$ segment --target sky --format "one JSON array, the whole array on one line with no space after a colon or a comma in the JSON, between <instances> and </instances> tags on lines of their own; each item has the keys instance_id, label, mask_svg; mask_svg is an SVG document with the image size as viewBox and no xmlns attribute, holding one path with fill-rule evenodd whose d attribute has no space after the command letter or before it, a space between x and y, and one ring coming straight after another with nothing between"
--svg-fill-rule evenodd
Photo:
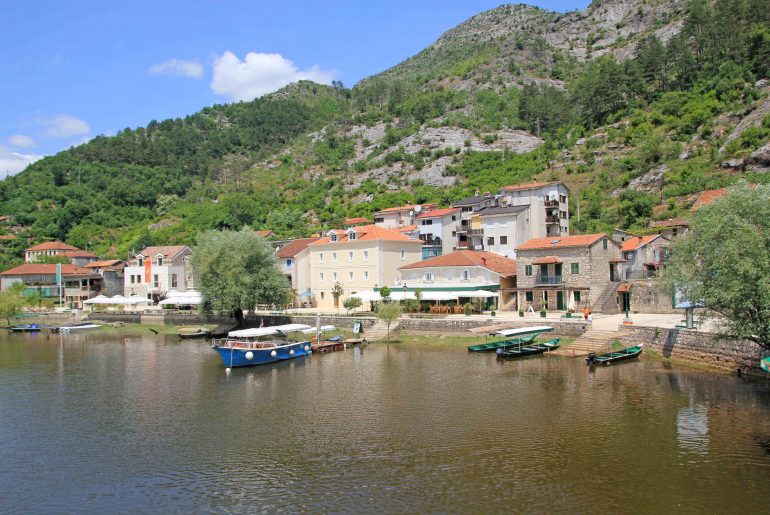
<instances>
[{"instance_id":1,"label":"sky","mask_svg":"<svg viewBox=\"0 0 770 515\"><path fill-rule=\"evenodd\" d=\"M79 0L0 0L0 178L16 173L35 160L86 141L95 136L146 125L149 121L185 116L212 104L253 99L297 80L308 79L323 83L339 80L350 87L363 78L393 66L434 42L442 33L478 13L501 5L499 0L393 0L374 2L363 0ZM531 4L560 12L586 8L589 0L537 0Z\"/></svg>"}]
</instances>

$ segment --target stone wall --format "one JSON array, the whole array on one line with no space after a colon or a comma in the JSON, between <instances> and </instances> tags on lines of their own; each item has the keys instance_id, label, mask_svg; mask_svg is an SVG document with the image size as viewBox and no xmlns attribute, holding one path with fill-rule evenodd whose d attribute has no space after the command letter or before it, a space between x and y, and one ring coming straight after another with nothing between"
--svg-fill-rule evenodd
<instances>
[{"instance_id":1,"label":"stone wall","mask_svg":"<svg viewBox=\"0 0 770 515\"><path fill-rule=\"evenodd\" d=\"M680 329L669 329L641 326L621 327L621 331L627 334L619 339L627 344L637 344L644 343L646 347L666 358L678 359L742 374L761 375L765 374L759 367L759 360L769 353L756 344L748 341L719 339L716 335L699 331Z\"/></svg>"},{"instance_id":2,"label":"stone wall","mask_svg":"<svg viewBox=\"0 0 770 515\"><path fill-rule=\"evenodd\" d=\"M586 332L587 324L579 322L555 322L551 320L535 321L520 321L502 320L491 317L487 319L458 318L436 319L412 318L400 319L398 327L398 331L412 332L451 333L467 335L470 329L504 323L506 328L531 327L546 325L554 327L554 333L564 336L577 336Z\"/></svg>"},{"instance_id":3,"label":"stone wall","mask_svg":"<svg viewBox=\"0 0 770 515\"><path fill-rule=\"evenodd\" d=\"M668 314L681 313L681 310L677 310L673 308L672 299L670 296L657 290L656 280L641 280L637 281L633 281L633 287L631 291L631 313L663 313Z\"/></svg>"}]
</instances>

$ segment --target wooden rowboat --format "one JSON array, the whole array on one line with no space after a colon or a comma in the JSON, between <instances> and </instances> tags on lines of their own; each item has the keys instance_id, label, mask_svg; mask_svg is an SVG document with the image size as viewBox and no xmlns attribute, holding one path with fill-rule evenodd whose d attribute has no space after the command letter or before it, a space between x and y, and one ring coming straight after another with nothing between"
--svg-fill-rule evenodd
<instances>
[{"instance_id":1,"label":"wooden rowboat","mask_svg":"<svg viewBox=\"0 0 770 515\"><path fill-rule=\"evenodd\" d=\"M512 359L534 355L549 352L558 348L560 340L558 337L547 342L523 346L497 350L497 357L503 359Z\"/></svg>"},{"instance_id":2,"label":"wooden rowboat","mask_svg":"<svg viewBox=\"0 0 770 515\"><path fill-rule=\"evenodd\" d=\"M590 365L603 365L607 366L613 363L633 359L639 356L643 348L643 344L632 346L619 351L597 355L591 352L586 358L586 363Z\"/></svg>"},{"instance_id":3,"label":"wooden rowboat","mask_svg":"<svg viewBox=\"0 0 770 515\"><path fill-rule=\"evenodd\" d=\"M201 326L195 326L193 327L183 327L178 330L177 333L179 337L184 339L191 338L200 338L207 337L211 335L211 330L205 327Z\"/></svg>"},{"instance_id":4,"label":"wooden rowboat","mask_svg":"<svg viewBox=\"0 0 770 515\"><path fill-rule=\"evenodd\" d=\"M515 346L528 345L533 342L537 335L531 335L521 338L509 339L468 346L468 352L489 352L510 348Z\"/></svg>"},{"instance_id":5,"label":"wooden rowboat","mask_svg":"<svg viewBox=\"0 0 770 515\"><path fill-rule=\"evenodd\" d=\"M770 373L770 356L763 358L760 361L760 368L765 371L765 372Z\"/></svg>"}]
</instances>

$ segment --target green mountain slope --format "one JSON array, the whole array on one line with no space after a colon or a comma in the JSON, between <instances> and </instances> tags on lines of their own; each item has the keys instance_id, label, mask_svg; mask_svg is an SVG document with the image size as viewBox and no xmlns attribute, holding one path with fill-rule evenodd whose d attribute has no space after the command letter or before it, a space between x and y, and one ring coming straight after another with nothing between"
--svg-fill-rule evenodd
<instances>
[{"instance_id":1,"label":"green mountain slope","mask_svg":"<svg viewBox=\"0 0 770 515\"><path fill-rule=\"evenodd\" d=\"M5 265L19 259L25 244L55 237L118 258L147 244L189 243L199 231L211 228L268 228L283 236L297 236L340 224L346 216L370 215L374 210L408 201L448 203L476 191L493 191L503 185L537 179L564 180L572 190L572 227L578 231L608 230L616 226L641 230L649 218L685 215L697 192L745 178L759 183L768 181L770 124L770 60L770 14L762 0L677 1L607 0L593 3L586 11L558 14L527 6L502 6L476 16L448 32L423 52L347 90L300 82L256 101L214 106L181 120L169 120L103 137L35 163L18 175L0 183L0 214L14 214L17 239L2 256Z\"/></svg>"}]
</instances>

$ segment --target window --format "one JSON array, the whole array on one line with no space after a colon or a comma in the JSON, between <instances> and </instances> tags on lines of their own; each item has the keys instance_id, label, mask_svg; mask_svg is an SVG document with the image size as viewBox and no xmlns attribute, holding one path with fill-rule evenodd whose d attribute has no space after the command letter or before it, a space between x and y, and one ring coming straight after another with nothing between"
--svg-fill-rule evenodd
<instances>
[{"instance_id":1,"label":"window","mask_svg":"<svg viewBox=\"0 0 770 515\"><path fill-rule=\"evenodd\" d=\"M525 300L528 302L533 302L533 292L531 291L526 291L525 294Z\"/></svg>"},{"instance_id":2,"label":"window","mask_svg":"<svg viewBox=\"0 0 770 515\"><path fill-rule=\"evenodd\" d=\"M154 274L153 277L153 286L154 288L158 288L159 286L159 276L156 274Z\"/></svg>"},{"instance_id":3,"label":"window","mask_svg":"<svg viewBox=\"0 0 770 515\"><path fill-rule=\"evenodd\" d=\"M608 241L605 237L605 239L603 239L603 248L604 250L608 250Z\"/></svg>"},{"instance_id":4,"label":"window","mask_svg":"<svg viewBox=\"0 0 770 515\"><path fill-rule=\"evenodd\" d=\"M456 231L452 231L452 237L456 237L457 234Z\"/></svg>"},{"instance_id":5,"label":"window","mask_svg":"<svg viewBox=\"0 0 770 515\"><path fill-rule=\"evenodd\" d=\"M560 211L561 220L562 219L567 219L568 215L566 211Z\"/></svg>"},{"instance_id":6,"label":"window","mask_svg":"<svg viewBox=\"0 0 770 515\"><path fill-rule=\"evenodd\" d=\"M336 282L338 278L337 272L333 272L332 275L333 280Z\"/></svg>"},{"instance_id":7,"label":"window","mask_svg":"<svg viewBox=\"0 0 770 515\"><path fill-rule=\"evenodd\" d=\"M141 257L139 257L138 260L138 265L139 267L143 267L144 265L144 259Z\"/></svg>"},{"instance_id":8,"label":"window","mask_svg":"<svg viewBox=\"0 0 770 515\"><path fill-rule=\"evenodd\" d=\"M324 272L320 272L319 276L320 280L320 281L324 281L325 277L325 276Z\"/></svg>"},{"instance_id":9,"label":"window","mask_svg":"<svg viewBox=\"0 0 770 515\"><path fill-rule=\"evenodd\" d=\"M332 242L336 242L337 240L337 235L336 233L332 233L330 237L330 241Z\"/></svg>"},{"instance_id":10,"label":"window","mask_svg":"<svg viewBox=\"0 0 770 515\"><path fill-rule=\"evenodd\" d=\"M488 237L487 240L487 245L492 246L494 245L494 237Z\"/></svg>"},{"instance_id":11,"label":"window","mask_svg":"<svg viewBox=\"0 0 770 515\"><path fill-rule=\"evenodd\" d=\"M375 217L374 220L375 224L379 223L383 223L384 222L384 218L380 217Z\"/></svg>"},{"instance_id":12,"label":"window","mask_svg":"<svg viewBox=\"0 0 770 515\"><path fill-rule=\"evenodd\" d=\"M578 303L581 301L581 292L579 291L574 291L573 296L574 294L574 300L577 304Z\"/></svg>"},{"instance_id":13,"label":"window","mask_svg":"<svg viewBox=\"0 0 770 515\"><path fill-rule=\"evenodd\" d=\"M462 277L464 281L468 281L470 276L469 271L467 270L463 270Z\"/></svg>"},{"instance_id":14,"label":"window","mask_svg":"<svg viewBox=\"0 0 770 515\"><path fill-rule=\"evenodd\" d=\"M363 260L368 262L369 254L368 250L364 250L363 253Z\"/></svg>"},{"instance_id":15,"label":"window","mask_svg":"<svg viewBox=\"0 0 770 515\"><path fill-rule=\"evenodd\" d=\"M354 277L354 272L350 271L348 275L349 275L349 280L352 281L353 281Z\"/></svg>"},{"instance_id":16,"label":"window","mask_svg":"<svg viewBox=\"0 0 770 515\"><path fill-rule=\"evenodd\" d=\"M405 254L405 250L403 249L401 249L400 252L400 257L401 261L404 261L406 256Z\"/></svg>"},{"instance_id":17,"label":"window","mask_svg":"<svg viewBox=\"0 0 770 515\"><path fill-rule=\"evenodd\" d=\"M325 299L324 298L324 293L322 290L320 297L321 295L321 300Z\"/></svg>"},{"instance_id":18,"label":"window","mask_svg":"<svg viewBox=\"0 0 770 515\"><path fill-rule=\"evenodd\" d=\"M348 239L352 241L352 240L356 240L356 232L354 231L350 231L348 234Z\"/></svg>"},{"instance_id":19,"label":"window","mask_svg":"<svg viewBox=\"0 0 770 515\"><path fill-rule=\"evenodd\" d=\"M134 275L130 275L130 283L133 284L135 283L135 277Z\"/></svg>"},{"instance_id":20,"label":"window","mask_svg":"<svg viewBox=\"0 0 770 515\"><path fill-rule=\"evenodd\" d=\"M157 266L163 266L163 257L161 256L157 256L156 261Z\"/></svg>"},{"instance_id":21,"label":"window","mask_svg":"<svg viewBox=\"0 0 770 515\"><path fill-rule=\"evenodd\" d=\"M500 245L506 245L507 243L507 236L500 236Z\"/></svg>"},{"instance_id":22,"label":"window","mask_svg":"<svg viewBox=\"0 0 770 515\"><path fill-rule=\"evenodd\" d=\"M368 271L364 271L364 280L367 281L369 280L369 273Z\"/></svg>"},{"instance_id":23,"label":"window","mask_svg":"<svg viewBox=\"0 0 770 515\"><path fill-rule=\"evenodd\" d=\"M579 264L578 262L574 262L572 263L571 264L571 274L578 274L580 273Z\"/></svg>"},{"instance_id":24,"label":"window","mask_svg":"<svg viewBox=\"0 0 770 515\"><path fill-rule=\"evenodd\" d=\"M524 270L525 268L525 276L532 276L532 265L525 265Z\"/></svg>"},{"instance_id":25,"label":"window","mask_svg":"<svg viewBox=\"0 0 770 515\"><path fill-rule=\"evenodd\" d=\"M323 263L324 261L324 255L323 253L319 253L319 262Z\"/></svg>"},{"instance_id":26,"label":"window","mask_svg":"<svg viewBox=\"0 0 770 515\"><path fill-rule=\"evenodd\" d=\"M332 254L332 261L335 262L337 261L337 254L338 253L334 252Z\"/></svg>"},{"instance_id":27,"label":"window","mask_svg":"<svg viewBox=\"0 0 770 515\"><path fill-rule=\"evenodd\" d=\"M177 274L172 274L171 277L171 286L172 288L176 288L178 285Z\"/></svg>"},{"instance_id":28,"label":"window","mask_svg":"<svg viewBox=\"0 0 770 515\"><path fill-rule=\"evenodd\" d=\"M629 260L633 260L633 252L626 252L625 255L625 259L631 261Z\"/></svg>"},{"instance_id":29,"label":"window","mask_svg":"<svg viewBox=\"0 0 770 515\"><path fill-rule=\"evenodd\" d=\"M286 267L291 267L292 265L292 259L287 259L286 262Z\"/></svg>"},{"instance_id":30,"label":"window","mask_svg":"<svg viewBox=\"0 0 770 515\"><path fill-rule=\"evenodd\" d=\"M433 282L434 278L434 274L429 272L426 272L424 276L424 281L427 282Z\"/></svg>"},{"instance_id":31,"label":"window","mask_svg":"<svg viewBox=\"0 0 770 515\"><path fill-rule=\"evenodd\" d=\"M447 271L446 274L446 279L447 281L451 281L453 278L453 272L451 271Z\"/></svg>"},{"instance_id":32,"label":"window","mask_svg":"<svg viewBox=\"0 0 770 515\"><path fill-rule=\"evenodd\" d=\"M451 219L452 221L456 221L456 215L452 215Z\"/></svg>"},{"instance_id":33,"label":"window","mask_svg":"<svg viewBox=\"0 0 770 515\"><path fill-rule=\"evenodd\" d=\"M349 261L353 261L354 259L354 253L353 251L349 251L348 254L348 259Z\"/></svg>"}]
</instances>

